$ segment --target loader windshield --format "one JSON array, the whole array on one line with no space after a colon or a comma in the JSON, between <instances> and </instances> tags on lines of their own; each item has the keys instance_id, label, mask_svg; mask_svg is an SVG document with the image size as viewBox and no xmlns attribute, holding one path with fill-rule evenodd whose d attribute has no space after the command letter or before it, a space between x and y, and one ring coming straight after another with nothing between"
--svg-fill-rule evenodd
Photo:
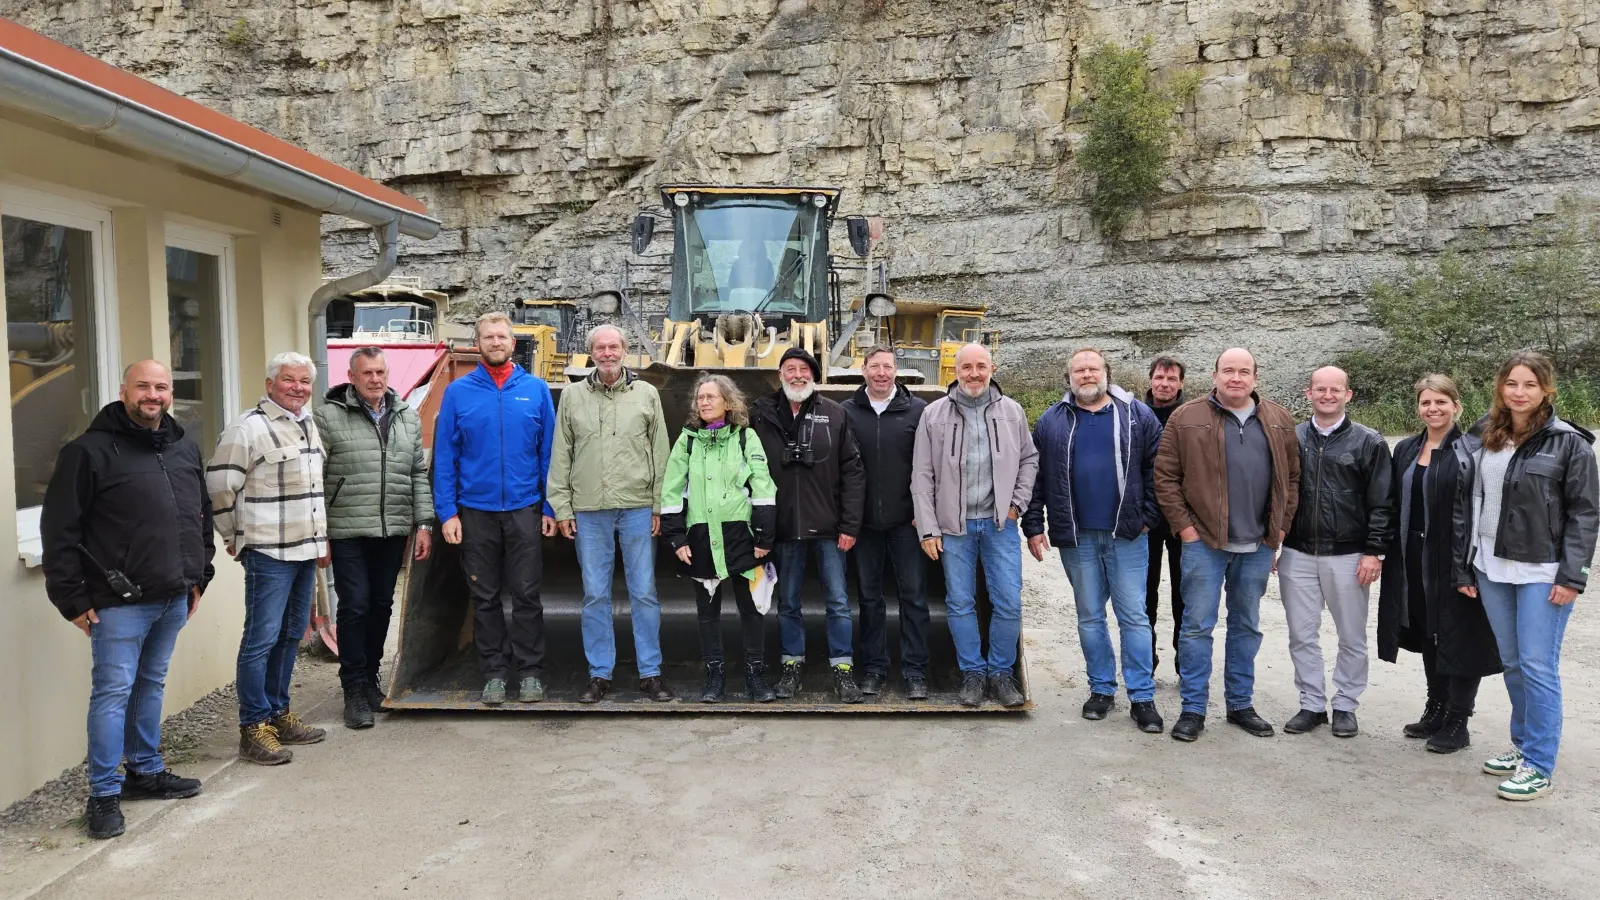
<instances>
[{"instance_id":1,"label":"loader windshield","mask_svg":"<svg viewBox=\"0 0 1600 900\"><path fill-rule=\"evenodd\" d=\"M714 316L724 312L761 310L766 317L793 316L812 321L825 315L825 268L819 269L817 252L824 222L821 210L795 196L771 197L707 197L677 210L676 243L671 309L674 320Z\"/></svg>"}]
</instances>

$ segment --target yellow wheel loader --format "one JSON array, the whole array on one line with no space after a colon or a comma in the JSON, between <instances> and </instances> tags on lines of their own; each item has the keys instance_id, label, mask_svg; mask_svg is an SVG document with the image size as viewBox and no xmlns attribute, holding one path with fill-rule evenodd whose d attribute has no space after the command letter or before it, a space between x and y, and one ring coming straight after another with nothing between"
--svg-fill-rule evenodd
<instances>
[{"instance_id":1,"label":"yellow wheel loader","mask_svg":"<svg viewBox=\"0 0 1600 900\"><path fill-rule=\"evenodd\" d=\"M844 220L856 260L848 265L829 254L829 238L841 192L837 188L671 185L662 188L662 210L643 213L633 222L632 251L619 286L596 293L581 311L566 301L519 301L511 312L518 338L518 362L550 384L557 399L590 371L578 322L580 311L624 328L634 352L627 364L659 390L673 440L686 420L692 384L704 372L729 375L751 401L778 388L777 363L787 347L803 347L823 363L822 393L841 401L860 386L862 355L875 342L895 345L903 383L931 401L953 380L955 350L966 341L995 345L996 333L983 328L984 307L935 302L892 300L886 289L886 265L873 254L882 223L857 216ZM733 677L727 702L713 704L693 702L703 678L696 608L690 581L670 550L658 547L656 575L665 677L682 699L658 704L639 695L628 595L620 558L614 567L610 619L618 651L611 699L591 706L575 702L590 677L580 629L585 592L572 541L556 538L544 540L542 596L546 633L545 702L497 706L497 710L667 713L792 712L1011 712L990 701L975 709L957 704L961 677L946 618L942 566L925 560L925 596L931 612L929 700L906 700L901 672L898 603L886 573L887 643L892 664L884 692L858 705L837 702L826 661L823 604L816 571L807 573L803 597L808 656L802 689L792 701L745 703ZM393 652L387 707L397 709L486 709L477 700L483 681L472 639L472 607L456 549L436 539L430 560L409 563L401 587L399 646ZM425 439L430 441L445 386L478 365L477 351L458 346L436 368L421 405ZM640 314L631 280L633 269L670 266L670 294L665 317L652 325ZM672 223L671 255L646 256L659 220ZM777 610L768 615L766 660L771 674L779 660ZM726 647L738 648L738 617L729 602L722 621ZM1015 674L1026 696L1030 689L1020 645ZM846 572L853 610L858 610L854 564ZM988 605L981 577L978 589L980 621L987 622ZM859 279L865 288L846 301L846 285ZM729 670L737 671L738 649L732 649Z\"/></svg>"}]
</instances>

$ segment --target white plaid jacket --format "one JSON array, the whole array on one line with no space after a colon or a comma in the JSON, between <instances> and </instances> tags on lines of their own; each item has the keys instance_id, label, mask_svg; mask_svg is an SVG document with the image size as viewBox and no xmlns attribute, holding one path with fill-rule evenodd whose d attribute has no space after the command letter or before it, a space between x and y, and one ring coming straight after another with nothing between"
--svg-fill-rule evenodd
<instances>
[{"instance_id":1,"label":"white plaid jacket","mask_svg":"<svg viewBox=\"0 0 1600 900\"><path fill-rule=\"evenodd\" d=\"M327 530L323 484L324 450L312 415L299 422L265 396L256 406L230 423L222 433L206 473L206 486L212 502L216 531L235 555L249 548L285 562L319 559L327 554Z\"/></svg>"}]
</instances>

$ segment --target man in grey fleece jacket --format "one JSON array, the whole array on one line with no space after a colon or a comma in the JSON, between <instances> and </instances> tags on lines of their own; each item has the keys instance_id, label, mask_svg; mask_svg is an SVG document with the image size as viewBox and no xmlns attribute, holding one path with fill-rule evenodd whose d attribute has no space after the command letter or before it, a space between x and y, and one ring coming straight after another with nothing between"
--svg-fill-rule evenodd
<instances>
[{"instance_id":1,"label":"man in grey fleece jacket","mask_svg":"<svg viewBox=\"0 0 1600 900\"><path fill-rule=\"evenodd\" d=\"M994 365L990 352L979 344L968 344L956 356L957 385L926 408L918 427L913 456L912 493L916 524L925 554L943 564L947 585L948 618L963 678L959 702L971 706L981 705L987 685L1004 706L1019 706L1025 702L1014 676L1021 626L1021 539L1017 521L1030 500L1039 465L1024 409L991 383ZM976 609L976 575L981 561L993 610L989 631L990 649L985 660Z\"/></svg>"}]
</instances>

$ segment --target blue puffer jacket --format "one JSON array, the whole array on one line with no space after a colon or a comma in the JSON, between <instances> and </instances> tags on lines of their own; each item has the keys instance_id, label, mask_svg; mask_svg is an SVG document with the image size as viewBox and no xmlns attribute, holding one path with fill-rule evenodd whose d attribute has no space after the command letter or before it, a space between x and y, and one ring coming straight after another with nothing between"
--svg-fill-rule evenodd
<instances>
[{"instance_id":1,"label":"blue puffer jacket","mask_svg":"<svg viewBox=\"0 0 1600 900\"><path fill-rule=\"evenodd\" d=\"M1077 547L1077 527L1073 504L1071 474L1073 438L1077 423L1078 407L1070 392L1039 418L1032 436L1039 453L1039 473L1028 509L1021 520L1024 534L1029 537L1045 534L1048 511L1048 538L1053 547ZM1108 391L1115 408L1114 437L1118 452L1119 501L1114 536L1129 541L1163 520L1153 492L1153 465L1163 427L1151 408L1115 384Z\"/></svg>"},{"instance_id":2,"label":"blue puffer jacket","mask_svg":"<svg viewBox=\"0 0 1600 900\"><path fill-rule=\"evenodd\" d=\"M434 469L433 490L435 514L441 523L457 515L459 505L484 512L502 512L520 509L544 501L555 428L555 411L551 393L545 382L529 375L517 366L501 389L483 365L447 386L438 416L434 441ZM544 515L554 515L547 501L543 506Z\"/></svg>"}]
</instances>

